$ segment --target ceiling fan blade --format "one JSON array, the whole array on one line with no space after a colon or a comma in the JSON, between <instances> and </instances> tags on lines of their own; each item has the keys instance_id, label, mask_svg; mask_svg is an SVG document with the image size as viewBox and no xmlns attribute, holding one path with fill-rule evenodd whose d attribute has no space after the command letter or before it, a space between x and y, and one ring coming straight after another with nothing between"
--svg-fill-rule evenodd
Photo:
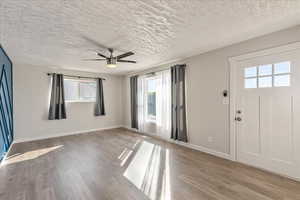
<instances>
[{"instance_id":1,"label":"ceiling fan blade","mask_svg":"<svg viewBox=\"0 0 300 200\"><path fill-rule=\"evenodd\" d=\"M130 63L138 63L136 61L126 60L117 60L117 62L121 62Z\"/></svg>"},{"instance_id":2,"label":"ceiling fan blade","mask_svg":"<svg viewBox=\"0 0 300 200\"><path fill-rule=\"evenodd\" d=\"M83 59L83 61L105 61L107 59Z\"/></svg>"},{"instance_id":3,"label":"ceiling fan blade","mask_svg":"<svg viewBox=\"0 0 300 200\"><path fill-rule=\"evenodd\" d=\"M97 55L105 58L109 58L108 57L98 52L97 51Z\"/></svg>"},{"instance_id":4,"label":"ceiling fan blade","mask_svg":"<svg viewBox=\"0 0 300 200\"><path fill-rule=\"evenodd\" d=\"M133 55L135 54L132 52L128 52L117 56L115 57L118 59L119 59Z\"/></svg>"}]
</instances>

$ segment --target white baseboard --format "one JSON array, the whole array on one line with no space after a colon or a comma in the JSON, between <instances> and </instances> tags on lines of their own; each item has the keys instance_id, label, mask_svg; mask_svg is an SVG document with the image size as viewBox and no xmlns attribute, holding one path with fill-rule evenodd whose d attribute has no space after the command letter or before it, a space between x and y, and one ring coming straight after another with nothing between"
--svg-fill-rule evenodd
<instances>
[{"instance_id":1,"label":"white baseboard","mask_svg":"<svg viewBox=\"0 0 300 200\"><path fill-rule=\"evenodd\" d=\"M144 132L141 132L137 130L127 126L123 126L123 128L124 128L131 131L143 134L148 136L157 138L173 143L184 146L188 148L190 148L196 150L212 155L226 159L231 160L232 160L232 157L228 154L211 149L210 149L206 147L201 146L189 143L187 143L170 139L168 139L161 137L157 136L153 136L152 134Z\"/></svg>"},{"instance_id":2,"label":"white baseboard","mask_svg":"<svg viewBox=\"0 0 300 200\"><path fill-rule=\"evenodd\" d=\"M209 154L222 158L230 160L232 160L230 155L225 153L210 149L206 147L201 146L189 143L187 143L179 141L175 141L171 140L171 142L184 146L189 148L203 152Z\"/></svg>"},{"instance_id":3,"label":"white baseboard","mask_svg":"<svg viewBox=\"0 0 300 200\"><path fill-rule=\"evenodd\" d=\"M117 125L115 126L107 127L95 129L84 130L72 132L60 133L53 134L49 135L45 135L31 138L22 138L16 139L15 138L14 143L28 142L33 141L46 139L59 137L71 135L75 135L80 134L93 132L98 131L106 130L111 129L124 127L121 125Z\"/></svg>"},{"instance_id":4,"label":"white baseboard","mask_svg":"<svg viewBox=\"0 0 300 200\"><path fill-rule=\"evenodd\" d=\"M137 130L139 129L132 128L128 126L123 125L122 128L124 128L131 131L141 133Z\"/></svg>"}]
</instances>

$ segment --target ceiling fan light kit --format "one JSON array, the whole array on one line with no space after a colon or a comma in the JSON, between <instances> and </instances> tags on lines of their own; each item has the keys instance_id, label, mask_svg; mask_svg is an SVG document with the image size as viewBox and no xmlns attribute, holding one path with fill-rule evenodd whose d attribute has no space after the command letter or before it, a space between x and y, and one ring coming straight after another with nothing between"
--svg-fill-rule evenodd
<instances>
[{"instance_id":1,"label":"ceiling fan light kit","mask_svg":"<svg viewBox=\"0 0 300 200\"><path fill-rule=\"evenodd\" d=\"M114 68L118 66L116 65L117 63L117 59L112 57L113 58L107 59L107 62L106 67L110 68Z\"/></svg>"},{"instance_id":2,"label":"ceiling fan light kit","mask_svg":"<svg viewBox=\"0 0 300 200\"><path fill-rule=\"evenodd\" d=\"M107 64L106 67L111 68L116 68L118 66L115 64Z\"/></svg>"}]
</instances>

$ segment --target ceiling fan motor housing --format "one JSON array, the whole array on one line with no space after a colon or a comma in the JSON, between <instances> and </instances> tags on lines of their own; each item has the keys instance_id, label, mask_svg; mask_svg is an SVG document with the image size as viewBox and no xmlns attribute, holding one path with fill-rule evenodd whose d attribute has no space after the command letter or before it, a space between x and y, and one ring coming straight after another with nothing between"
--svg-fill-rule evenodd
<instances>
[{"instance_id":1,"label":"ceiling fan motor housing","mask_svg":"<svg viewBox=\"0 0 300 200\"><path fill-rule=\"evenodd\" d=\"M116 64L117 63L117 59L113 57L107 59L107 64Z\"/></svg>"}]
</instances>

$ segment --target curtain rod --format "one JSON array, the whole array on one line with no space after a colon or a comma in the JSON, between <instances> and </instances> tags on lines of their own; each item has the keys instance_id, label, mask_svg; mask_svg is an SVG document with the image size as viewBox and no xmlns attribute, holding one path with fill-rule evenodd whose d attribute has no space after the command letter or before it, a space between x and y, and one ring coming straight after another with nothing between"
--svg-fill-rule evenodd
<instances>
[{"instance_id":1,"label":"curtain rod","mask_svg":"<svg viewBox=\"0 0 300 200\"><path fill-rule=\"evenodd\" d=\"M144 75L148 75L155 74L157 72L165 71L170 69L172 67L167 67L163 69L162 69L149 72L144 73Z\"/></svg>"},{"instance_id":2,"label":"curtain rod","mask_svg":"<svg viewBox=\"0 0 300 200\"><path fill-rule=\"evenodd\" d=\"M157 73L155 72L159 72L171 69L172 66L179 65L187 65L183 63L184 64L173 64L170 66L159 67L150 69L134 73L129 74L128 76L130 77L134 76L147 75L151 75Z\"/></svg>"},{"instance_id":3,"label":"curtain rod","mask_svg":"<svg viewBox=\"0 0 300 200\"><path fill-rule=\"evenodd\" d=\"M90 77L82 76L77 75L79 76L74 75L70 75L62 74L66 77L71 77L81 79L79 78L90 79L98 79L98 77ZM47 73L48 77L49 76L53 74L55 73ZM107 79L99 77L100 79L105 80Z\"/></svg>"},{"instance_id":4,"label":"curtain rod","mask_svg":"<svg viewBox=\"0 0 300 200\"><path fill-rule=\"evenodd\" d=\"M156 74L154 73L159 72L167 70L171 68L170 66L167 67L159 68L155 70L146 70L139 73L134 73L129 75L129 77L134 76L147 75Z\"/></svg>"}]
</instances>

